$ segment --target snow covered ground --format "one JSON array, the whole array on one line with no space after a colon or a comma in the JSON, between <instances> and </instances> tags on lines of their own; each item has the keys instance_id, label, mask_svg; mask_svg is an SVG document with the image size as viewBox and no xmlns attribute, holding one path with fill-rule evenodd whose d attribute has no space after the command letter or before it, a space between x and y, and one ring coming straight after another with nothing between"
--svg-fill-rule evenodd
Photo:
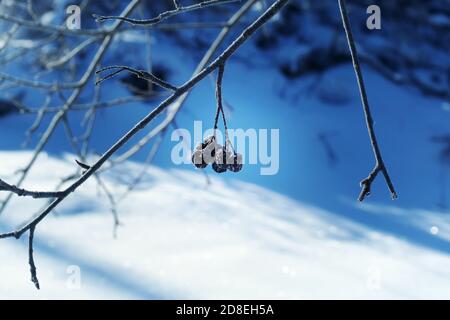
<instances>
[{"instance_id":1,"label":"snow covered ground","mask_svg":"<svg viewBox=\"0 0 450 320\"><path fill-rule=\"evenodd\" d=\"M56 213L43 221L36 230L35 256L41 287L40 291L36 290L29 279L26 236L22 240L6 239L0 241L0 298L64 299L79 298L145 298L156 299L173 298L286 299L341 298L450 298L450 257L444 252L409 242L358 223L341 215L301 203L258 186L213 176L211 185L207 186L203 174L182 170L166 170L150 167L143 183L118 205L122 224L115 240L112 235L112 219L106 198L100 197L95 181L89 181L67 199ZM74 167L74 157L70 155L59 158L43 155L26 184L28 189L52 189L60 177L72 171ZM10 230L25 220L43 205L40 201L15 198L1 219L0 232ZM28 152L0 152L1 159L0 176L4 180L12 179L11 173L32 155ZM408 212L421 225L440 225L429 230L432 237L442 238L447 225L441 215L430 212ZM398 215L406 214L402 210L368 204L362 210L368 214L387 212ZM123 192L125 187L117 172L104 178L117 195ZM139 172L141 164L129 163L120 172Z\"/></svg>"}]
</instances>

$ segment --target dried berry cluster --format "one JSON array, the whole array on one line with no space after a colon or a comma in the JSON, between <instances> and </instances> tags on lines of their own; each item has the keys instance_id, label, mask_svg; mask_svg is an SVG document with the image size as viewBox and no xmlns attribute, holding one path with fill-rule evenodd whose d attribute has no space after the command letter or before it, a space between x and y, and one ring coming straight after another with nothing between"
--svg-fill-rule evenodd
<instances>
[{"instance_id":1,"label":"dried berry cluster","mask_svg":"<svg viewBox=\"0 0 450 320\"><path fill-rule=\"evenodd\" d=\"M228 136L228 131L226 118L223 110L222 93L222 82L224 70L224 64L218 66L218 74L216 86L216 92L217 108L215 116L214 129L214 135L207 137L202 143L198 144L193 152L191 160L194 165L195 166L200 169L206 168L211 163L213 170L218 173L223 173L227 171L237 172L241 171L243 166L242 155L237 153L232 146ZM220 115L222 116L226 139L225 145L222 146L216 142L216 133L218 126L218 122Z\"/></svg>"},{"instance_id":2,"label":"dried berry cluster","mask_svg":"<svg viewBox=\"0 0 450 320\"><path fill-rule=\"evenodd\" d=\"M217 143L215 136L210 136L205 139L204 142L198 144L193 153L191 159L194 166L200 169L206 168L211 163L213 170L218 173L223 173L227 171L238 172L243 168L242 159L242 155L230 150L232 147L228 140L224 147Z\"/></svg>"}]
</instances>

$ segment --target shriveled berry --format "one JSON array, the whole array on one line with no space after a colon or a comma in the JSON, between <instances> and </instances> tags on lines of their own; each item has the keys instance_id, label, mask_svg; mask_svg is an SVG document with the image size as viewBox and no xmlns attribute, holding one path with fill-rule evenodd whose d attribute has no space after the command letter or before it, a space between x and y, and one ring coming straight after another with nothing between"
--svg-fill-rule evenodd
<instances>
[{"instance_id":1,"label":"shriveled berry","mask_svg":"<svg viewBox=\"0 0 450 320\"><path fill-rule=\"evenodd\" d=\"M222 148L221 145L218 144L214 142L210 142L203 150L203 158L204 160L207 164L211 164L215 162L215 160L216 152Z\"/></svg>"},{"instance_id":2,"label":"shriveled berry","mask_svg":"<svg viewBox=\"0 0 450 320\"><path fill-rule=\"evenodd\" d=\"M217 164L215 161L212 165L213 170L218 173L223 173L227 171L227 165L225 164Z\"/></svg>"},{"instance_id":3,"label":"shriveled berry","mask_svg":"<svg viewBox=\"0 0 450 320\"><path fill-rule=\"evenodd\" d=\"M202 143L198 143L195 148L194 151L202 151L204 148L204 144Z\"/></svg>"},{"instance_id":4,"label":"shriveled berry","mask_svg":"<svg viewBox=\"0 0 450 320\"><path fill-rule=\"evenodd\" d=\"M237 172L241 171L243 166L242 155L237 153L234 153L230 162L227 166L228 171Z\"/></svg>"},{"instance_id":5,"label":"shriveled berry","mask_svg":"<svg viewBox=\"0 0 450 320\"><path fill-rule=\"evenodd\" d=\"M203 153L201 150L197 150L193 152L191 159L192 162L195 167L201 169L205 168L208 164L204 161L203 157Z\"/></svg>"},{"instance_id":6,"label":"shriveled berry","mask_svg":"<svg viewBox=\"0 0 450 320\"><path fill-rule=\"evenodd\" d=\"M211 135L205 138L203 144L204 142L205 146L210 144L211 143L215 143L216 141L216 139L214 135Z\"/></svg>"},{"instance_id":7,"label":"shriveled berry","mask_svg":"<svg viewBox=\"0 0 450 320\"><path fill-rule=\"evenodd\" d=\"M215 163L220 164L224 164L226 165L232 163L233 155L233 154L224 147L223 148L217 149L215 156Z\"/></svg>"},{"instance_id":8,"label":"shriveled berry","mask_svg":"<svg viewBox=\"0 0 450 320\"><path fill-rule=\"evenodd\" d=\"M226 150L226 148L221 148L216 150L215 159L214 163L213 164L213 170L219 173L222 173L227 171L227 163L231 162L232 153Z\"/></svg>"},{"instance_id":9,"label":"shriveled berry","mask_svg":"<svg viewBox=\"0 0 450 320\"><path fill-rule=\"evenodd\" d=\"M208 145L213 144L211 143L215 144L216 139L214 135L213 135L206 137L203 142L197 144L195 148L195 150L201 150L205 149Z\"/></svg>"}]
</instances>

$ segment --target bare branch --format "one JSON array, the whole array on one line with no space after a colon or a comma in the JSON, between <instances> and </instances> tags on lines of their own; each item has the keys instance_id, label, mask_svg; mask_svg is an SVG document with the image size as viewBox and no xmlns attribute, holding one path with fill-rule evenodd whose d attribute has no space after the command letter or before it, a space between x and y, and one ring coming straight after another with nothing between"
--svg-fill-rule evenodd
<instances>
[{"instance_id":1,"label":"bare branch","mask_svg":"<svg viewBox=\"0 0 450 320\"><path fill-rule=\"evenodd\" d=\"M39 291L40 285L37 276L36 266L35 265L33 253L33 244L34 238L35 226L32 226L29 231L29 261L31 277L31 280Z\"/></svg>"},{"instance_id":2,"label":"bare branch","mask_svg":"<svg viewBox=\"0 0 450 320\"><path fill-rule=\"evenodd\" d=\"M104 71L114 69L118 69L105 77L100 79L96 81L96 85L97 85L106 80L113 77L119 73L123 71L127 71L134 74L139 78L149 81L158 85L163 88L174 91L176 91L178 88L172 85L150 73L144 70L140 70L134 69L130 67L124 66L108 66L96 71L96 75Z\"/></svg>"},{"instance_id":3,"label":"bare branch","mask_svg":"<svg viewBox=\"0 0 450 320\"><path fill-rule=\"evenodd\" d=\"M80 95L83 89L94 72L95 68L109 47L114 36L114 32L105 36L93 59L79 82L80 82L80 86L75 89L67 100L62 109L55 114L35 149L33 156L22 172L22 174L17 183L17 187L21 185L25 179L28 173L47 143L59 123L65 116ZM125 16L131 13L132 10L136 7L140 0L132 0L129 4L123 11L122 15ZM6 199L0 204L0 215L5 208L11 198L12 194L11 192ZM112 27L111 31L117 30L123 22L117 21Z\"/></svg>"},{"instance_id":4,"label":"bare branch","mask_svg":"<svg viewBox=\"0 0 450 320\"><path fill-rule=\"evenodd\" d=\"M172 0L175 8L178 9L180 8L180 4L179 4L178 0Z\"/></svg>"},{"instance_id":5,"label":"bare branch","mask_svg":"<svg viewBox=\"0 0 450 320\"><path fill-rule=\"evenodd\" d=\"M30 87L40 89L45 89L53 91L57 91L63 89L72 89L80 87L83 84L80 81L71 83L50 83L39 81L33 80L23 79L7 74L0 72L0 80L8 81L21 86Z\"/></svg>"},{"instance_id":6,"label":"bare branch","mask_svg":"<svg viewBox=\"0 0 450 320\"><path fill-rule=\"evenodd\" d=\"M229 142L228 129L227 123L225 115L223 108L222 85L224 72L225 68L225 64L223 64L218 67L218 72L216 84L216 94L217 108L215 117L214 128L214 136L216 133L216 131L218 127L218 120L220 113L222 116L226 138L225 142L227 146Z\"/></svg>"},{"instance_id":7,"label":"bare branch","mask_svg":"<svg viewBox=\"0 0 450 320\"><path fill-rule=\"evenodd\" d=\"M374 130L373 121L363 78L360 64L357 52L356 45L354 40L348 15L345 0L338 0L341 16L351 55L354 69L355 71L360 93L370 140L376 162L374 170L369 174L368 178L364 179L361 183L362 190L358 200L363 201L370 193L371 185L380 170L383 174L391 195L392 199L396 199L397 195L385 165L383 161L381 153Z\"/></svg>"},{"instance_id":8,"label":"bare branch","mask_svg":"<svg viewBox=\"0 0 450 320\"><path fill-rule=\"evenodd\" d=\"M107 20L120 20L124 21L133 25L146 26L146 27L155 25L173 16L183 13L200 9L211 6L240 1L241 0L209 0L200 3L184 7L178 6L174 10L166 11L154 18L142 20L129 18L120 16L107 16L93 15L97 22L103 22Z\"/></svg>"},{"instance_id":9,"label":"bare branch","mask_svg":"<svg viewBox=\"0 0 450 320\"><path fill-rule=\"evenodd\" d=\"M91 167L90 166L80 161L76 160L75 160L78 165L82 168L86 170L87 170Z\"/></svg>"},{"instance_id":10,"label":"bare branch","mask_svg":"<svg viewBox=\"0 0 450 320\"><path fill-rule=\"evenodd\" d=\"M19 196L27 196L38 199L43 198L55 198L59 197L63 195L63 192L54 192L36 191L32 191L16 187L7 183L1 179L0 180L0 191L6 191L11 192Z\"/></svg>"},{"instance_id":11,"label":"bare branch","mask_svg":"<svg viewBox=\"0 0 450 320\"><path fill-rule=\"evenodd\" d=\"M91 44L92 44L99 40L100 39L96 37L92 37L87 39L81 43L76 47L67 53L65 55L54 61L50 61L46 63L46 67L50 69L51 68L57 67L63 64L64 64L75 56L81 51L87 47Z\"/></svg>"},{"instance_id":12,"label":"bare branch","mask_svg":"<svg viewBox=\"0 0 450 320\"><path fill-rule=\"evenodd\" d=\"M147 156L144 162L144 166L139 174L136 175L128 185L127 190L119 197L119 201L122 201L130 192L134 190L139 183L140 183L144 176L147 171L147 165L152 162L153 159L159 149L160 146L163 141L165 135L167 131L168 130L163 130L156 141L153 144L150 151Z\"/></svg>"}]
</instances>

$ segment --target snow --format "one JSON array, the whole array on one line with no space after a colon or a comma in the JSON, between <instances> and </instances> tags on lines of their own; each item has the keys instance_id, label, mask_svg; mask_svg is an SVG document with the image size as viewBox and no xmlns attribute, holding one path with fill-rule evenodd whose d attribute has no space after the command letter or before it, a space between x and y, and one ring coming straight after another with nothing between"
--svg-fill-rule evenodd
<instances>
[{"instance_id":1,"label":"snow","mask_svg":"<svg viewBox=\"0 0 450 320\"><path fill-rule=\"evenodd\" d=\"M41 287L40 291L36 290L29 279L26 236L19 240L5 239L0 241L0 298L59 299L95 298L202 299L257 299L372 298L376 299L419 298L448 298L450 291L449 256L444 252L413 243L358 223L339 214L306 204L253 184L211 176L212 183L207 186L203 174L186 170L164 170L150 166L141 186L118 205L122 224L115 240L112 235L112 219L106 199L99 194L95 181L90 180L66 200L54 215L47 217L37 228L35 238L35 255ZM52 189L60 177L74 170L74 155L67 154L62 157L43 155L37 164L40 170L33 170L25 187L33 189ZM42 201L15 197L0 224L1 232L10 230L37 212L42 205ZM442 228L448 228L438 213L407 212L437 238L443 235ZM0 152L1 161L0 178L12 178L11 169L21 165L30 157L30 152ZM127 188L120 178L123 172L140 172L142 164L127 163L121 172L110 172L103 177L115 194L119 195ZM367 214L388 213L401 216L407 213L403 210L367 204L360 209ZM438 225L439 232L429 231Z\"/></svg>"}]
</instances>

